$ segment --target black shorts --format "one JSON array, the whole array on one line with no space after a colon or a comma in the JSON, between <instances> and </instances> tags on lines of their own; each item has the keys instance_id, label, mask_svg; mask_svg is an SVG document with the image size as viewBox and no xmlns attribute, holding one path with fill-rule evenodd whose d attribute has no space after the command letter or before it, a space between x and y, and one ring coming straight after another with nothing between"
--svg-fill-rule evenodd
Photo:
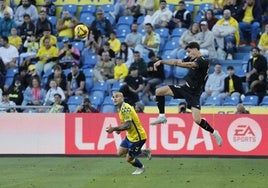
<instances>
[{"instance_id":1,"label":"black shorts","mask_svg":"<svg viewBox=\"0 0 268 188\"><path fill-rule=\"evenodd\" d=\"M194 108L201 109L200 100L200 92L196 92L192 90L185 84L183 85L169 85L169 87L172 91L175 99L178 98L184 98L186 100L187 104L187 108L196 107Z\"/></svg>"}]
</instances>

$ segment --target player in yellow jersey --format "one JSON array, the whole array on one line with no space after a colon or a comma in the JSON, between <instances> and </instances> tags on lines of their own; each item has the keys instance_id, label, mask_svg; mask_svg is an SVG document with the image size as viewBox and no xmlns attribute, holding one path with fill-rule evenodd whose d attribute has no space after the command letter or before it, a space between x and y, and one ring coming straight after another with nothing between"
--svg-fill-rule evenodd
<instances>
[{"instance_id":1,"label":"player in yellow jersey","mask_svg":"<svg viewBox=\"0 0 268 188\"><path fill-rule=\"evenodd\" d=\"M118 151L118 155L121 156L125 156L128 163L132 164L133 166L138 168L131 174L137 175L135 174L142 174L145 170L144 166L137 157L137 156L141 154L145 155L148 159L151 159L151 153L150 149L141 150L142 147L146 141L147 137L147 135L141 123L137 114L132 106L127 103L124 102L124 97L122 93L120 92L114 92L113 94L113 98L114 104L118 109L119 117L122 124L120 126L114 127L107 127L106 131L109 133L116 132L119 134L122 131L127 131L127 134L125 138L120 145L120 147Z\"/></svg>"}]
</instances>

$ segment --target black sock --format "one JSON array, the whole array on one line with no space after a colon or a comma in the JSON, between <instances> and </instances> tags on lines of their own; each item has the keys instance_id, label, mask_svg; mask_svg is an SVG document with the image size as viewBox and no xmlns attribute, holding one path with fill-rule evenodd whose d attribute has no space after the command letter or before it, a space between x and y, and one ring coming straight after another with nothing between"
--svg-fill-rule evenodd
<instances>
[{"instance_id":1,"label":"black sock","mask_svg":"<svg viewBox=\"0 0 268 188\"><path fill-rule=\"evenodd\" d=\"M199 126L208 131L211 133L215 132L214 131L214 130L209 124L206 120L202 119L201 120L201 121L199 125Z\"/></svg>"},{"instance_id":2,"label":"black sock","mask_svg":"<svg viewBox=\"0 0 268 188\"><path fill-rule=\"evenodd\" d=\"M164 114L165 112L165 97L163 96L156 96L157 105L159 110L160 115L161 114Z\"/></svg>"}]
</instances>

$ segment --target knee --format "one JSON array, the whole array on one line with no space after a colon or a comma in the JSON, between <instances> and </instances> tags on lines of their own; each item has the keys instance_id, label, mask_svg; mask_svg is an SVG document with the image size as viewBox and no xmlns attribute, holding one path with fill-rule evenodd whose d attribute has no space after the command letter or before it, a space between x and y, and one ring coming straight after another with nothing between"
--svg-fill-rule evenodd
<instances>
[{"instance_id":1,"label":"knee","mask_svg":"<svg viewBox=\"0 0 268 188\"><path fill-rule=\"evenodd\" d=\"M129 164L130 163L132 162L134 158L128 155L126 158L126 160Z\"/></svg>"}]
</instances>

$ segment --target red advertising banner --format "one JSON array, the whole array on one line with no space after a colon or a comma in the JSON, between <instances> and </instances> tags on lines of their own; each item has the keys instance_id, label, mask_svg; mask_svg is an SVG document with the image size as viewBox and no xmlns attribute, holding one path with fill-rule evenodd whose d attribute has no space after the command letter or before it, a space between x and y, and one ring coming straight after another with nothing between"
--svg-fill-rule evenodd
<instances>
[{"instance_id":1,"label":"red advertising banner","mask_svg":"<svg viewBox=\"0 0 268 188\"><path fill-rule=\"evenodd\" d=\"M204 117L213 127L219 131L223 139L223 143L222 147L218 147L211 134L201 128L193 122L191 114L185 114L179 115L171 114L167 115L168 123L157 126L150 126L149 123L155 119L157 115L149 114L140 114L139 116L147 133L148 137L145 147L150 147L154 155L209 155L232 156L268 156L268 127L265 123L268 119L267 115L246 115L226 114L204 115ZM65 134L66 154L81 154L94 155L99 154L112 155L116 154L118 148L126 133L118 135L115 133L111 134L107 134L105 130L109 125L114 126L121 125L117 114L66 114L65 126L66 124Z\"/></svg>"}]
</instances>

